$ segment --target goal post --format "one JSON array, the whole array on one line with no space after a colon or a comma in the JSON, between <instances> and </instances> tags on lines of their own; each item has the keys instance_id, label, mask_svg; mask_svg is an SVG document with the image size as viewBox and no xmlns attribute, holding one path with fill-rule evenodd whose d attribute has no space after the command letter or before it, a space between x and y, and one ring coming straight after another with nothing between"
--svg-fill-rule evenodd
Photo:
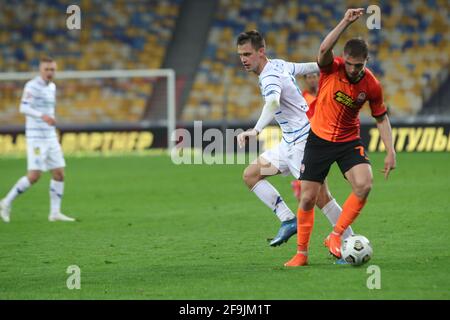
<instances>
[{"instance_id":1,"label":"goal post","mask_svg":"<svg viewBox=\"0 0 450 320\"><path fill-rule=\"evenodd\" d=\"M123 70L118 69L114 70L101 70L79 71L57 71L54 81L63 80L71 80L90 81L111 79L119 81L129 79L130 81L138 79L154 79L166 78L166 98L165 96L167 115L163 122L167 127L167 146L170 151L174 146L174 142L170 140L172 134L176 128L176 109L175 92L176 88L175 79L176 75L174 69L151 69ZM0 112L6 111L1 108L7 108L5 99L9 97L10 105L14 107L18 111L24 83L38 75L38 72L5 72L0 74L0 97L1 103L0 108ZM148 95L144 92L139 92L140 102L146 105L152 94L152 90L147 90ZM15 84L14 92L8 92L8 86L4 83L21 82L20 86ZM114 92L114 86L107 89L111 92ZM57 108L56 112L58 116L58 107L59 101L57 97ZM132 89L133 82L128 87ZM6 123L0 123L1 126Z\"/></svg>"}]
</instances>

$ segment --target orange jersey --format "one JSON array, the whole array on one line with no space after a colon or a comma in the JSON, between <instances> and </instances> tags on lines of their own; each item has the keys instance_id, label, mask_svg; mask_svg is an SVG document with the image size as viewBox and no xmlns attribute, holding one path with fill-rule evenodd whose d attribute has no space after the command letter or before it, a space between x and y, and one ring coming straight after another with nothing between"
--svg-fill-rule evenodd
<instances>
[{"instance_id":1,"label":"orange jersey","mask_svg":"<svg viewBox=\"0 0 450 320\"><path fill-rule=\"evenodd\" d=\"M382 90L380 83L369 69L365 68L365 73L361 79L356 83L350 83L346 75L344 61L342 57L336 57L331 65L321 67L318 96L311 105L315 109L314 116L311 120L311 129L316 135L325 140L333 142L343 142L355 140L360 138L360 129L359 112L366 101L369 101L372 116L376 117L384 115L387 111L383 101Z\"/></svg>"},{"instance_id":2,"label":"orange jersey","mask_svg":"<svg viewBox=\"0 0 450 320\"><path fill-rule=\"evenodd\" d=\"M303 90L305 91L302 91L303 96L305 99L309 107L309 110L306 112L308 119L312 120L311 119L314 114L314 110L313 101L314 101L316 97L307 90Z\"/></svg>"}]
</instances>

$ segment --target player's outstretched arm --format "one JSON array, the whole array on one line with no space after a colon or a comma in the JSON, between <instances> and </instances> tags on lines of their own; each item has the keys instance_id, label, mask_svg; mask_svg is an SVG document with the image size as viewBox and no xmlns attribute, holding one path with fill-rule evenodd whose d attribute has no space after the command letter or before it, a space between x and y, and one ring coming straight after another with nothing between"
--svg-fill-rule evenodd
<instances>
[{"instance_id":1,"label":"player's outstretched arm","mask_svg":"<svg viewBox=\"0 0 450 320\"><path fill-rule=\"evenodd\" d=\"M349 25L356 21L359 17L363 15L365 10L362 8L355 9L348 9L345 14L343 19L339 23L326 37L321 44L319 49L318 62L319 66L325 66L331 64L333 61L333 54L332 50L341 35Z\"/></svg>"},{"instance_id":2,"label":"player's outstretched arm","mask_svg":"<svg viewBox=\"0 0 450 320\"><path fill-rule=\"evenodd\" d=\"M396 154L393 142L392 133L391 127L389 119L387 115L385 115L376 118L377 126L380 133L380 137L384 144L387 154L385 158L384 165L384 169L381 171L384 173L385 179L387 179L391 170L395 169L396 165Z\"/></svg>"},{"instance_id":3,"label":"player's outstretched arm","mask_svg":"<svg viewBox=\"0 0 450 320\"><path fill-rule=\"evenodd\" d=\"M306 63L292 63L292 69L293 69L291 73L295 76L300 75L304 75L312 73L319 73L320 71L317 62L310 62Z\"/></svg>"}]
</instances>

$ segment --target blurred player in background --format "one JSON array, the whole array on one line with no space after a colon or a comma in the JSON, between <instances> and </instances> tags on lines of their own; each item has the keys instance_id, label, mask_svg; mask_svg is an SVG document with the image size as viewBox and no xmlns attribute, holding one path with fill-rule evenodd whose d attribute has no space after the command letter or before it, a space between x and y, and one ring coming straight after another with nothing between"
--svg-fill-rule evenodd
<instances>
[{"instance_id":1,"label":"blurred player in background","mask_svg":"<svg viewBox=\"0 0 450 320\"><path fill-rule=\"evenodd\" d=\"M315 99L317 95L319 80L320 74L319 72L315 72L304 75L304 80L306 87L302 91L303 96L309 107L309 108L306 114L310 120L314 113L313 103L312 103ZM294 194L298 201L300 201L301 189L301 181L297 179L291 182L291 184Z\"/></svg>"},{"instance_id":2,"label":"blurred player in background","mask_svg":"<svg viewBox=\"0 0 450 320\"><path fill-rule=\"evenodd\" d=\"M304 75L304 81L306 85L306 89L302 90L303 96L308 104L309 105L309 109L307 113L308 119L309 117L310 120L314 113L313 102L317 96L318 91L320 74L319 72L312 73Z\"/></svg>"},{"instance_id":3,"label":"blurred player in background","mask_svg":"<svg viewBox=\"0 0 450 320\"><path fill-rule=\"evenodd\" d=\"M254 128L241 133L238 137L239 147L244 147L247 138L255 137L275 118L282 130L282 139L279 145L266 151L246 168L243 175L243 180L251 191L276 214L281 222L281 226L278 233L270 243L271 246L278 246L285 242L297 232L297 221L296 217L283 200L278 191L264 178L280 174L287 175L292 174L295 178L299 177L304 148L310 127L307 115L308 105L303 97L295 79L295 75L302 75L319 71L317 63L293 63L278 59L269 60L265 53L265 42L262 36L256 31L251 31L240 34L237 40L237 50L241 61L246 71L256 73L259 78L259 84L265 103L261 115ZM336 222L341 212L341 208L329 192L326 183L320 191L317 203L333 226ZM346 232L352 234L351 227Z\"/></svg>"},{"instance_id":4,"label":"blurred player in background","mask_svg":"<svg viewBox=\"0 0 450 320\"><path fill-rule=\"evenodd\" d=\"M343 206L343 210L332 232L325 240L325 244L336 258L341 258L341 238L345 230L357 217L364 206L372 186L372 173L371 166L360 137L359 112L365 102L369 101L370 108L387 151L383 171L387 180L390 171L396 167L396 155L394 150L390 124L384 103L380 83L366 65L368 58L368 47L366 41L359 39L351 39L345 44L343 57L334 58L332 50L342 33L355 21L365 13L363 8L347 10L343 19L324 39L319 49L318 60L321 74L318 94L313 103L315 110L311 123L311 130L306 143L300 178L302 182L301 200L299 205L298 216L297 254L284 266L302 266L307 264L309 242L314 222L314 207L321 188L332 164L336 162L345 177L351 185L352 191Z\"/></svg>"},{"instance_id":5,"label":"blurred player in background","mask_svg":"<svg viewBox=\"0 0 450 320\"><path fill-rule=\"evenodd\" d=\"M15 198L25 192L28 188L39 180L41 173L50 170L52 175L49 191L50 195L50 210L49 221L75 221L75 220L61 213L61 205L64 189L64 173L65 161L63 155L62 149L58 141L55 125L56 86L52 81L55 75L57 66L55 61L49 57L41 59L39 67L40 75L27 82L25 86L20 106L20 110L26 117L27 161L28 171L27 175L19 179L6 196L0 203L0 215L4 222L10 222L10 212L12 204Z\"/></svg>"}]
</instances>

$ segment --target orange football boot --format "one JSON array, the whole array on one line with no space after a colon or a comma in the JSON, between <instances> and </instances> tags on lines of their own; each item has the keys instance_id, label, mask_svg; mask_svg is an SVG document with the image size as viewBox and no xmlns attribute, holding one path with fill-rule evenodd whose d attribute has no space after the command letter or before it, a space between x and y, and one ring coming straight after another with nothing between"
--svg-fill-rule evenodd
<instances>
[{"instance_id":1,"label":"orange football boot","mask_svg":"<svg viewBox=\"0 0 450 320\"><path fill-rule=\"evenodd\" d=\"M324 244L327 244L328 249L329 247L329 252L337 258L341 258L341 235L333 231L329 236L325 239Z\"/></svg>"},{"instance_id":2,"label":"orange football boot","mask_svg":"<svg viewBox=\"0 0 450 320\"><path fill-rule=\"evenodd\" d=\"M324 246L328 248L329 246L329 234L324 240L323 245L324 243Z\"/></svg>"},{"instance_id":3,"label":"orange football boot","mask_svg":"<svg viewBox=\"0 0 450 320\"><path fill-rule=\"evenodd\" d=\"M284 266L289 267L294 267L303 266L307 265L307 262L308 256L302 253L296 253L296 255L290 260L284 264Z\"/></svg>"}]
</instances>

